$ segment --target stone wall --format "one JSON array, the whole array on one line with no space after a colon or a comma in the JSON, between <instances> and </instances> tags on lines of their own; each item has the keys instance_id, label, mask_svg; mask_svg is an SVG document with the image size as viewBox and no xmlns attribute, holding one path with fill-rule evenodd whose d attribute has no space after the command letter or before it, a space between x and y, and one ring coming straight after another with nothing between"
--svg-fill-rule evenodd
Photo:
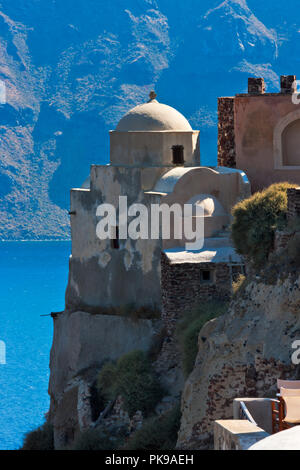
<instances>
[{"instance_id":1,"label":"stone wall","mask_svg":"<svg viewBox=\"0 0 300 470\"><path fill-rule=\"evenodd\" d=\"M296 188L288 188L287 191L288 203L287 216L288 220L292 220L296 218L296 217L300 217L300 187Z\"/></svg>"},{"instance_id":2,"label":"stone wall","mask_svg":"<svg viewBox=\"0 0 300 470\"><path fill-rule=\"evenodd\" d=\"M236 166L235 134L234 127L234 97L222 97L218 99L218 165L228 167L235 168Z\"/></svg>"},{"instance_id":3,"label":"stone wall","mask_svg":"<svg viewBox=\"0 0 300 470\"><path fill-rule=\"evenodd\" d=\"M172 335L176 327L177 320L181 314L188 309L192 308L197 303L217 298L222 299L229 299L231 291L231 282L230 267L225 263L170 263L166 255L162 252L161 263L162 306L162 319L168 335ZM201 270L214 270L214 282L201 282L200 273Z\"/></svg>"},{"instance_id":4,"label":"stone wall","mask_svg":"<svg viewBox=\"0 0 300 470\"><path fill-rule=\"evenodd\" d=\"M155 363L155 369L160 376L165 387L173 397L178 398L184 385L184 378L181 366L181 353L176 335L176 328L179 317L187 310L193 308L195 304L213 299L228 299L231 293L231 278L230 267L225 263L171 263L167 256L162 251L161 258L161 276L162 298L162 320L165 336L161 350ZM201 283L200 274L201 269L214 271L214 282L210 283Z\"/></svg>"}]
</instances>

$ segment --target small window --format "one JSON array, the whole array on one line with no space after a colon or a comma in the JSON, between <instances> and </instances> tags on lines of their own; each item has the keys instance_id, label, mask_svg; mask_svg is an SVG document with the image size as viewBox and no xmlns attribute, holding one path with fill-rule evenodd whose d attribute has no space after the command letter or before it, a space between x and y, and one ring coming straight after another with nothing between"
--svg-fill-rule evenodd
<instances>
[{"instance_id":1,"label":"small window","mask_svg":"<svg viewBox=\"0 0 300 470\"><path fill-rule=\"evenodd\" d=\"M181 145L174 145L173 147L172 145L173 160L173 164L178 165L183 165L184 163L184 147Z\"/></svg>"},{"instance_id":2,"label":"small window","mask_svg":"<svg viewBox=\"0 0 300 470\"><path fill-rule=\"evenodd\" d=\"M209 270L201 270L200 272L200 276L201 282L211 282L212 280L212 272Z\"/></svg>"},{"instance_id":3,"label":"small window","mask_svg":"<svg viewBox=\"0 0 300 470\"><path fill-rule=\"evenodd\" d=\"M116 227L112 227L112 237L110 241L111 241L111 248L114 249L119 249L119 228L117 225Z\"/></svg>"}]
</instances>

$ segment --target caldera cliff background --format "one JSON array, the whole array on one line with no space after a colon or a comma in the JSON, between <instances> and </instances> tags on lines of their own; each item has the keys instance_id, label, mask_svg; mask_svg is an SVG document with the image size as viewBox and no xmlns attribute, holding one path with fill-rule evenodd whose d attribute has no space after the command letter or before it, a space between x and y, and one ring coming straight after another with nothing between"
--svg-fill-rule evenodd
<instances>
[{"instance_id":1,"label":"caldera cliff background","mask_svg":"<svg viewBox=\"0 0 300 470\"><path fill-rule=\"evenodd\" d=\"M69 239L69 188L80 186L88 176L91 163L107 163L109 158L109 129L113 129L120 118L131 107L146 100L149 91L154 88L158 94L158 99L176 108L185 115L193 127L201 130L201 146L202 164L216 164L217 110L217 97L246 91L247 76L264 76L269 91L276 91L279 83L279 75L296 73L299 62L299 17L297 13L298 1L290 0L288 9L280 1L236 0L187 0L115 0L111 1L89 0L46 0L0 0L0 79L6 83L7 103L0 105L0 214L1 220L0 239Z\"/></svg>"}]
</instances>

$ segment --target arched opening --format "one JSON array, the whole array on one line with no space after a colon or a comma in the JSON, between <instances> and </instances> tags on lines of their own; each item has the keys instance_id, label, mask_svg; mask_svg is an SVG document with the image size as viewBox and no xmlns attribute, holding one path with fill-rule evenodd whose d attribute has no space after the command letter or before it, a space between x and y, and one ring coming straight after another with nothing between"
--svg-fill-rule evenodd
<instances>
[{"instance_id":1,"label":"arched opening","mask_svg":"<svg viewBox=\"0 0 300 470\"><path fill-rule=\"evenodd\" d=\"M297 119L286 126L282 133L282 162L283 166L300 166L300 119Z\"/></svg>"}]
</instances>

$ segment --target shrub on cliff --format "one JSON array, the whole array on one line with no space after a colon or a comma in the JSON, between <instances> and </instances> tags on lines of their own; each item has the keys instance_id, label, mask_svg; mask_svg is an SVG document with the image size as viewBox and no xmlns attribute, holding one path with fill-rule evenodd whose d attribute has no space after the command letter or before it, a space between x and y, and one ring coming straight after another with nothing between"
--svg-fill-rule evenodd
<instances>
[{"instance_id":1,"label":"shrub on cliff","mask_svg":"<svg viewBox=\"0 0 300 470\"><path fill-rule=\"evenodd\" d=\"M220 301L209 301L195 306L193 309L186 311L182 318L178 323L177 330L177 334L182 352L182 363L184 374L189 375L193 368L198 350L198 336L201 329L206 322L225 313L228 307L228 302Z\"/></svg>"},{"instance_id":2,"label":"shrub on cliff","mask_svg":"<svg viewBox=\"0 0 300 470\"><path fill-rule=\"evenodd\" d=\"M115 362L106 362L103 366L98 376L96 386L101 403L102 402L106 404L111 400L115 399L114 392L114 388L116 380L116 374L117 368Z\"/></svg>"},{"instance_id":3,"label":"shrub on cliff","mask_svg":"<svg viewBox=\"0 0 300 470\"><path fill-rule=\"evenodd\" d=\"M126 450L170 450L174 449L177 441L177 435L179 430L181 414L179 404L173 408L173 409L161 416L152 417L145 420L142 427L131 436L124 448Z\"/></svg>"},{"instance_id":4,"label":"shrub on cliff","mask_svg":"<svg viewBox=\"0 0 300 470\"><path fill-rule=\"evenodd\" d=\"M241 274L239 274L237 278L233 281L232 285L233 295L234 298L238 296L237 295L244 291L245 288L247 284L247 279L245 275Z\"/></svg>"},{"instance_id":5,"label":"shrub on cliff","mask_svg":"<svg viewBox=\"0 0 300 470\"><path fill-rule=\"evenodd\" d=\"M139 409L145 415L150 413L163 396L163 390L156 375L148 356L142 351L133 351L121 357L116 364L110 362L105 365L99 374L97 382L97 387L99 392L107 401L115 399L120 394L124 400L124 405L130 416Z\"/></svg>"},{"instance_id":6,"label":"shrub on cliff","mask_svg":"<svg viewBox=\"0 0 300 470\"><path fill-rule=\"evenodd\" d=\"M249 198L242 201L235 205L232 211L233 216L232 231L232 238L238 253L245 256L256 268L261 267L266 261L273 246L274 232L277 228L283 227L285 223L287 208L287 189L295 186L288 183L277 183L260 192L257 192Z\"/></svg>"},{"instance_id":7,"label":"shrub on cliff","mask_svg":"<svg viewBox=\"0 0 300 470\"><path fill-rule=\"evenodd\" d=\"M21 450L54 450L53 428L52 425L46 422L43 425L32 431L27 433L24 438L23 446L22 446Z\"/></svg>"},{"instance_id":8,"label":"shrub on cliff","mask_svg":"<svg viewBox=\"0 0 300 470\"><path fill-rule=\"evenodd\" d=\"M124 442L125 434L121 432L111 432L103 426L99 426L99 427L88 430L79 434L72 445L71 450L115 450L119 448Z\"/></svg>"}]
</instances>

